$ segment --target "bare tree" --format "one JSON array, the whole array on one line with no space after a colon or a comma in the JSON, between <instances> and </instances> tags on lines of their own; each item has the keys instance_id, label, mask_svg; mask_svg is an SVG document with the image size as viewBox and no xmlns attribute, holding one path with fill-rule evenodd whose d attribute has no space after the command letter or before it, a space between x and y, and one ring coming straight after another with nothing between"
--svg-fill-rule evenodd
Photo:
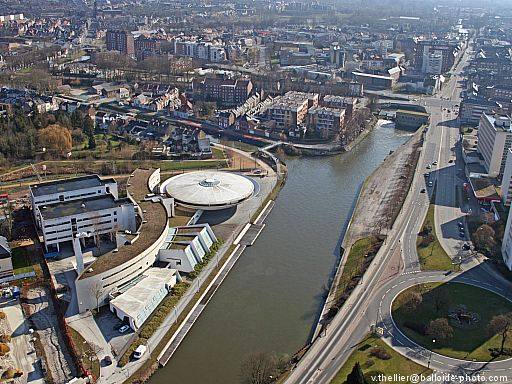
<instances>
[{"instance_id":1,"label":"bare tree","mask_svg":"<svg viewBox=\"0 0 512 384\"><path fill-rule=\"evenodd\" d=\"M508 332L512 330L512 313L503 314L499 315L493 317L489 323L488 327L489 333L494 335L501 334L501 343L500 354L503 354L504 350L505 343L508 335Z\"/></svg>"},{"instance_id":2,"label":"bare tree","mask_svg":"<svg viewBox=\"0 0 512 384\"><path fill-rule=\"evenodd\" d=\"M95 298L96 302L96 309L98 312L99 308L99 304L100 300L103 295L103 287L101 281L97 281L93 283L92 283L89 290L92 296Z\"/></svg>"},{"instance_id":3,"label":"bare tree","mask_svg":"<svg viewBox=\"0 0 512 384\"><path fill-rule=\"evenodd\" d=\"M435 289L431 291L431 295L436 313L438 314L442 311L447 310L450 304L450 299L447 295L446 293L439 289Z\"/></svg>"},{"instance_id":4,"label":"bare tree","mask_svg":"<svg viewBox=\"0 0 512 384\"><path fill-rule=\"evenodd\" d=\"M410 291L410 290L405 292L402 296L401 301L402 301L402 305L406 311L411 312L415 311L421 304L423 300L423 298L420 292L414 291Z\"/></svg>"},{"instance_id":5,"label":"bare tree","mask_svg":"<svg viewBox=\"0 0 512 384\"><path fill-rule=\"evenodd\" d=\"M252 354L242 363L240 375L240 380L241 384L269 384L275 381L280 372L280 364L279 360L275 355L266 353L255 353L257 354Z\"/></svg>"}]
</instances>

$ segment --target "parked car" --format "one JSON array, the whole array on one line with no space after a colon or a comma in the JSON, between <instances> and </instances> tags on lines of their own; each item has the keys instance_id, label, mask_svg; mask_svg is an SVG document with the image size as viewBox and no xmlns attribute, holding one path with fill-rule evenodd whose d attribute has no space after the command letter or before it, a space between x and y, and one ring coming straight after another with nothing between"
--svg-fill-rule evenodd
<instances>
[{"instance_id":1,"label":"parked car","mask_svg":"<svg viewBox=\"0 0 512 384\"><path fill-rule=\"evenodd\" d=\"M129 330L130 327L128 325L124 325L122 326L118 329L119 333L122 333L120 334L124 333Z\"/></svg>"},{"instance_id":2,"label":"parked car","mask_svg":"<svg viewBox=\"0 0 512 384\"><path fill-rule=\"evenodd\" d=\"M108 355L104 357L103 361L105 366L108 366L112 364L112 358Z\"/></svg>"},{"instance_id":3,"label":"parked car","mask_svg":"<svg viewBox=\"0 0 512 384\"><path fill-rule=\"evenodd\" d=\"M139 345L134 352L133 356L135 359L139 359L143 356L147 349L148 348L144 345Z\"/></svg>"},{"instance_id":4,"label":"parked car","mask_svg":"<svg viewBox=\"0 0 512 384\"><path fill-rule=\"evenodd\" d=\"M437 165L438 163L439 162L435 161L431 164L433 165Z\"/></svg>"}]
</instances>

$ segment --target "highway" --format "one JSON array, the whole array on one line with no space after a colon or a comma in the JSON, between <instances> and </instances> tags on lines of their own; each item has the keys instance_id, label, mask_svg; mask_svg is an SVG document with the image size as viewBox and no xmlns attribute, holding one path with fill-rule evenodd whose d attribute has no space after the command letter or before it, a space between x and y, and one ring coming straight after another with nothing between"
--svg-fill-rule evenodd
<instances>
[{"instance_id":1,"label":"highway","mask_svg":"<svg viewBox=\"0 0 512 384\"><path fill-rule=\"evenodd\" d=\"M512 365L509 361L486 364L462 361L431 353L405 337L396 327L391 317L390 306L392 301L400 291L420 282L433 281L461 281L489 289L512 300L510 285L489 266L471 255L464 255L461 265L462 272L445 275L444 271L434 272L421 272L416 247L416 239L427 212L430 197L435 187L435 227L443 247L455 261L459 260L462 244L468 240L459 236L458 221L464 221L464 213L457 205L457 185L461 186L464 178L460 159L453 161L460 141L454 108L460 101L460 89L461 73L468 60L468 52L465 52L449 81L437 95L420 99L419 103L424 105L431 114L431 121L412 186L394 226L364 277L323 334L317 338L286 380L286 384L328 384L358 344L374 324L385 329L383 340L402 354L423 365L428 365L438 372L469 373L477 371L481 374L505 374L512 378ZM386 270L391 259L398 256L398 251L404 264L402 273L386 278ZM437 165L427 171L427 166L435 161ZM430 177L423 176L430 171ZM427 186L430 180L434 186ZM425 188L428 193L420 193Z\"/></svg>"}]
</instances>

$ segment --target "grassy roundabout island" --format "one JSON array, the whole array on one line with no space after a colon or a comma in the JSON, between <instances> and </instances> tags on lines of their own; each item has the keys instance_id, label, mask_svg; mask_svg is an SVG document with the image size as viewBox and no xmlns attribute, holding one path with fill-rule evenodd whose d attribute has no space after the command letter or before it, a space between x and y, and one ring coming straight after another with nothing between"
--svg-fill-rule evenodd
<instances>
[{"instance_id":1,"label":"grassy roundabout island","mask_svg":"<svg viewBox=\"0 0 512 384\"><path fill-rule=\"evenodd\" d=\"M460 359L482 361L499 360L512 357L512 303L504 298L487 290L461 283L429 283L414 286L400 293L394 301L392 307L392 315L396 324L405 335L418 344L435 352L450 357ZM505 341L502 349L502 341L505 334Z\"/></svg>"}]
</instances>

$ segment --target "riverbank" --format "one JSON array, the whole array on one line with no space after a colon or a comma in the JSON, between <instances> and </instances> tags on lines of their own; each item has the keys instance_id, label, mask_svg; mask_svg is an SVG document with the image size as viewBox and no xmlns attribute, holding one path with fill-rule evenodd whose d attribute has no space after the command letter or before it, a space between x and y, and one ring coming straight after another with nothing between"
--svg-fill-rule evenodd
<instances>
[{"instance_id":1,"label":"riverbank","mask_svg":"<svg viewBox=\"0 0 512 384\"><path fill-rule=\"evenodd\" d=\"M420 128L409 140L395 151L387 156L384 160L363 183L340 248L340 255L326 300L319 317L317 325L311 339L313 341L336 314L364 274L367 267L385 239L401 209L410 188L420 154L420 149L423 143L423 132ZM351 250L358 243L358 249Z\"/></svg>"}]
</instances>

